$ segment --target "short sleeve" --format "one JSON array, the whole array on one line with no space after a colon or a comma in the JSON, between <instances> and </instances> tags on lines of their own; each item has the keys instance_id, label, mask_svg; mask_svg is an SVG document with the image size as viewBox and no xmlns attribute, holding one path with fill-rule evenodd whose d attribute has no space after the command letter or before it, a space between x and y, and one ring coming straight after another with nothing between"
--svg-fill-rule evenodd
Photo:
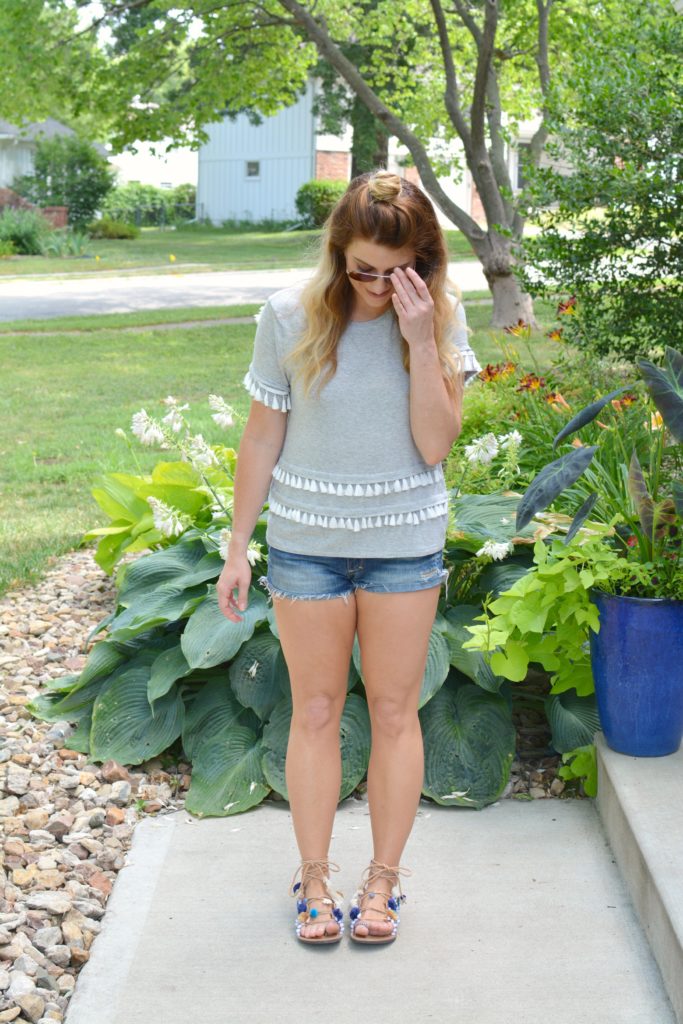
<instances>
[{"instance_id":1,"label":"short sleeve","mask_svg":"<svg viewBox=\"0 0 683 1024\"><path fill-rule=\"evenodd\" d=\"M267 406L284 412L291 409L290 386L281 366L278 351L278 336L279 324L269 298L263 306L258 316L251 363L242 383L252 397Z\"/></svg>"},{"instance_id":2,"label":"short sleeve","mask_svg":"<svg viewBox=\"0 0 683 1024\"><path fill-rule=\"evenodd\" d=\"M455 324L451 339L454 345L459 351L461 356L464 374L464 379L466 384L471 382L481 370L481 366L478 361L474 352L469 344L467 322L463 304L460 300L456 305L455 314Z\"/></svg>"}]
</instances>

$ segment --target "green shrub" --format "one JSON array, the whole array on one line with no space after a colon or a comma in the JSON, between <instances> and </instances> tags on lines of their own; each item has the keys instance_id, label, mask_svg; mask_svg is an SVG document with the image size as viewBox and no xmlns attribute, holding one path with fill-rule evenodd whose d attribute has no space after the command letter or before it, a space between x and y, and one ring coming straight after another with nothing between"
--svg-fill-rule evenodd
<instances>
[{"instance_id":1,"label":"green shrub","mask_svg":"<svg viewBox=\"0 0 683 1024\"><path fill-rule=\"evenodd\" d=\"M0 242L10 242L16 252L23 255L41 255L43 251L43 245L46 238L51 232L51 228L46 219L39 213L34 210L7 208L0 213Z\"/></svg>"},{"instance_id":2,"label":"green shrub","mask_svg":"<svg viewBox=\"0 0 683 1024\"><path fill-rule=\"evenodd\" d=\"M54 231L46 237L43 246L43 255L61 257L82 257L89 254L89 239L87 233L83 232L59 229Z\"/></svg>"},{"instance_id":3,"label":"green shrub","mask_svg":"<svg viewBox=\"0 0 683 1024\"><path fill-rule=\"evenodd\" d=\"M305 183L298 189L295 200L296 208L302 217L306 227L316 228L322 226L334 206L347 189L348 183L343 181L323 180L312 180Z\"/></svg>"},{"instance_id":4,"label":"green shrub","mask_svg":"<svg viewBox=\"0 0 683 1024\"><path fill-rule=\"evenodd\" d=\"M106 217L104 217L89 224L87 229L90 238L97 239L134 239L139 236L140 230L134 224Z\"/></svg>"},{"instance_id":5,"label":"green shrub","mask_svg":"<svg viewBox=\"0 0 683 1024\"><path fill-rule=\"evenodd\" d=\"M15 251L14 243L10 240L0 240L0 258L5 258L14 255L16 250Z\"/></svg>"},{"instance_id":6,"label":"green shrub","mask_svg":"<svg viewBox=\"0 0 683 1024\"><path fill-rule=\"evenodd\" d=\"M37 142L34 172L15 180L12 189L40 207L54 205L67 207L69 225L81 229L93 217L103 198L112 188L115 175L107 160L88 141L72 136L59 136Z\"/></svg>"}]
</instances>

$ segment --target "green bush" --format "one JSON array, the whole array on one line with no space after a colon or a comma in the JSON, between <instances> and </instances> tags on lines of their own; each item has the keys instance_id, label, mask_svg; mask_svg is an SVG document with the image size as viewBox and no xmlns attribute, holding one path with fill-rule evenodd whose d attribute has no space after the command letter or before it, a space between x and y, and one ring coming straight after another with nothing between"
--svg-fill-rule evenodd
<instances>
[{"instance_id":1,"label":"green bush","mask_svg":"<svg viewBox=\"0 0 683 1024\"><path fill-rule=\"evenodd\" d=\"M37 211L24 209L6 208L0 214L0 243L11 243L16 252L23 255L41 255L46 237L50 234L51 228L46 219Z\"/></svg>"},{"instance_id":2,"label":"green bush","mask_svg":"<svg viewBox=\"0 0 683 1024\"><path fill-rule=\"evenodd\" d=\"M190 184L184 184L170 190L136 182L130 182L112 190L102 207L102 213L106 218L140 226L161 226L169 224L180 224L194 219L196 206L196 187Z\"/></svg>"},{"instance_id":3,"label":"green bush","mask_svg":"<svg viewBox=\"0 0 683 1024\"><path fill-rule=\"evenodd\" d=\"M104 217L90 223L87 230L90 237L94 239L134 239L139 236L140 230L133 224L122 221L112 219L108 217Z\"/></svg>"},{"instance_id":4,"label":"green bush","mask_svg":"<svg viewBox=\"0 0 683 1024\"><path fill-rule=\"evenodd\" d=\"M14 255L16 250L14 244L11 240L0 240L0 258L5 258Z\"/></svg>"},{"instance_id":5,"label":"green bush","mask_svg":"<svg viewBox=\"0 0 683 1024\"><path fill-rule=\"evenodd\" d=\"M329 215L332 209L347 189L348 183L343 181L323 180L314 179L305 183L298 189L295 201L296 209L302 217L306 227L314 228L321 227Z\"/></svg>"},{"instance_id":6,"label":"green bush","mask_svg":"<svg viewBox=\"0 0 683 1024\"><path fill-rule=\"evenodd\" d=\"M106 194L111 190L115 175L108 162L89 142L74 136L58 136L51 139L41 140L37 143L34 172L16 179L12 187L16 192L40 207L52 205L68 207L68 220L70 226L82 228L91 220Z\"/></svg>"},{"instance_id":7,"label":"green bush","mask_svg":"<svg viewBox=\"0 0 683 1024\"><path fill-rule=\"evenodd\" d=\"M59 229L54 231L46 237L43 246L43 254L48 256L65 257L81 257L89 255L89 239L87 233L76 231Z\"/></svg>"}]
</instances>

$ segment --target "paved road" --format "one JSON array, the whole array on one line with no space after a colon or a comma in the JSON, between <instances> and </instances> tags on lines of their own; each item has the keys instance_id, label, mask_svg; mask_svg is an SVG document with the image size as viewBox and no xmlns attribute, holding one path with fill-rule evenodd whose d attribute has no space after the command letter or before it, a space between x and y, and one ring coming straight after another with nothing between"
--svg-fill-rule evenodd
<instances>
[{"instance_id":1,"label":"paved road","mask_svg":"<svg viewBox=\"0 0 683 1024\"><path fill-rule=\"evenodd\" d=\"M312 270L304 269L181 273L119 277L82 277L71 279L26 278L0 279L0 321L141 311L149 309L210 306L264 301L273 291L309 277ZM450 272L464 291L485 290L486 282L478 262L468 261L450 264Z\"/></svg>"}]
</instances>

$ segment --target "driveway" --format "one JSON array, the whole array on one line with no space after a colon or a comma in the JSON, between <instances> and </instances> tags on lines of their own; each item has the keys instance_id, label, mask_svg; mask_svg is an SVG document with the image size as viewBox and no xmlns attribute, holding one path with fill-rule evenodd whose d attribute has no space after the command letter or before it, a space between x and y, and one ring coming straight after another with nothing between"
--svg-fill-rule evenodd
<instances>
[{"instance_id":1,"label":"driveway","mask_svg":"<svg viewBox=\"0 0 683 1024\"><path fill-rule=\"evenodd\" d=\"M0 321L6 321L104 313L136 312L149 309L211 306L262 302L274 291L310 277L312 270L306 269L239 271L112 277L43 278L26 278L0 279ZM472 261L449 264L449 270L464 292L486 290L486 282L479 263Z\"/></svg>"}]
</instances>

